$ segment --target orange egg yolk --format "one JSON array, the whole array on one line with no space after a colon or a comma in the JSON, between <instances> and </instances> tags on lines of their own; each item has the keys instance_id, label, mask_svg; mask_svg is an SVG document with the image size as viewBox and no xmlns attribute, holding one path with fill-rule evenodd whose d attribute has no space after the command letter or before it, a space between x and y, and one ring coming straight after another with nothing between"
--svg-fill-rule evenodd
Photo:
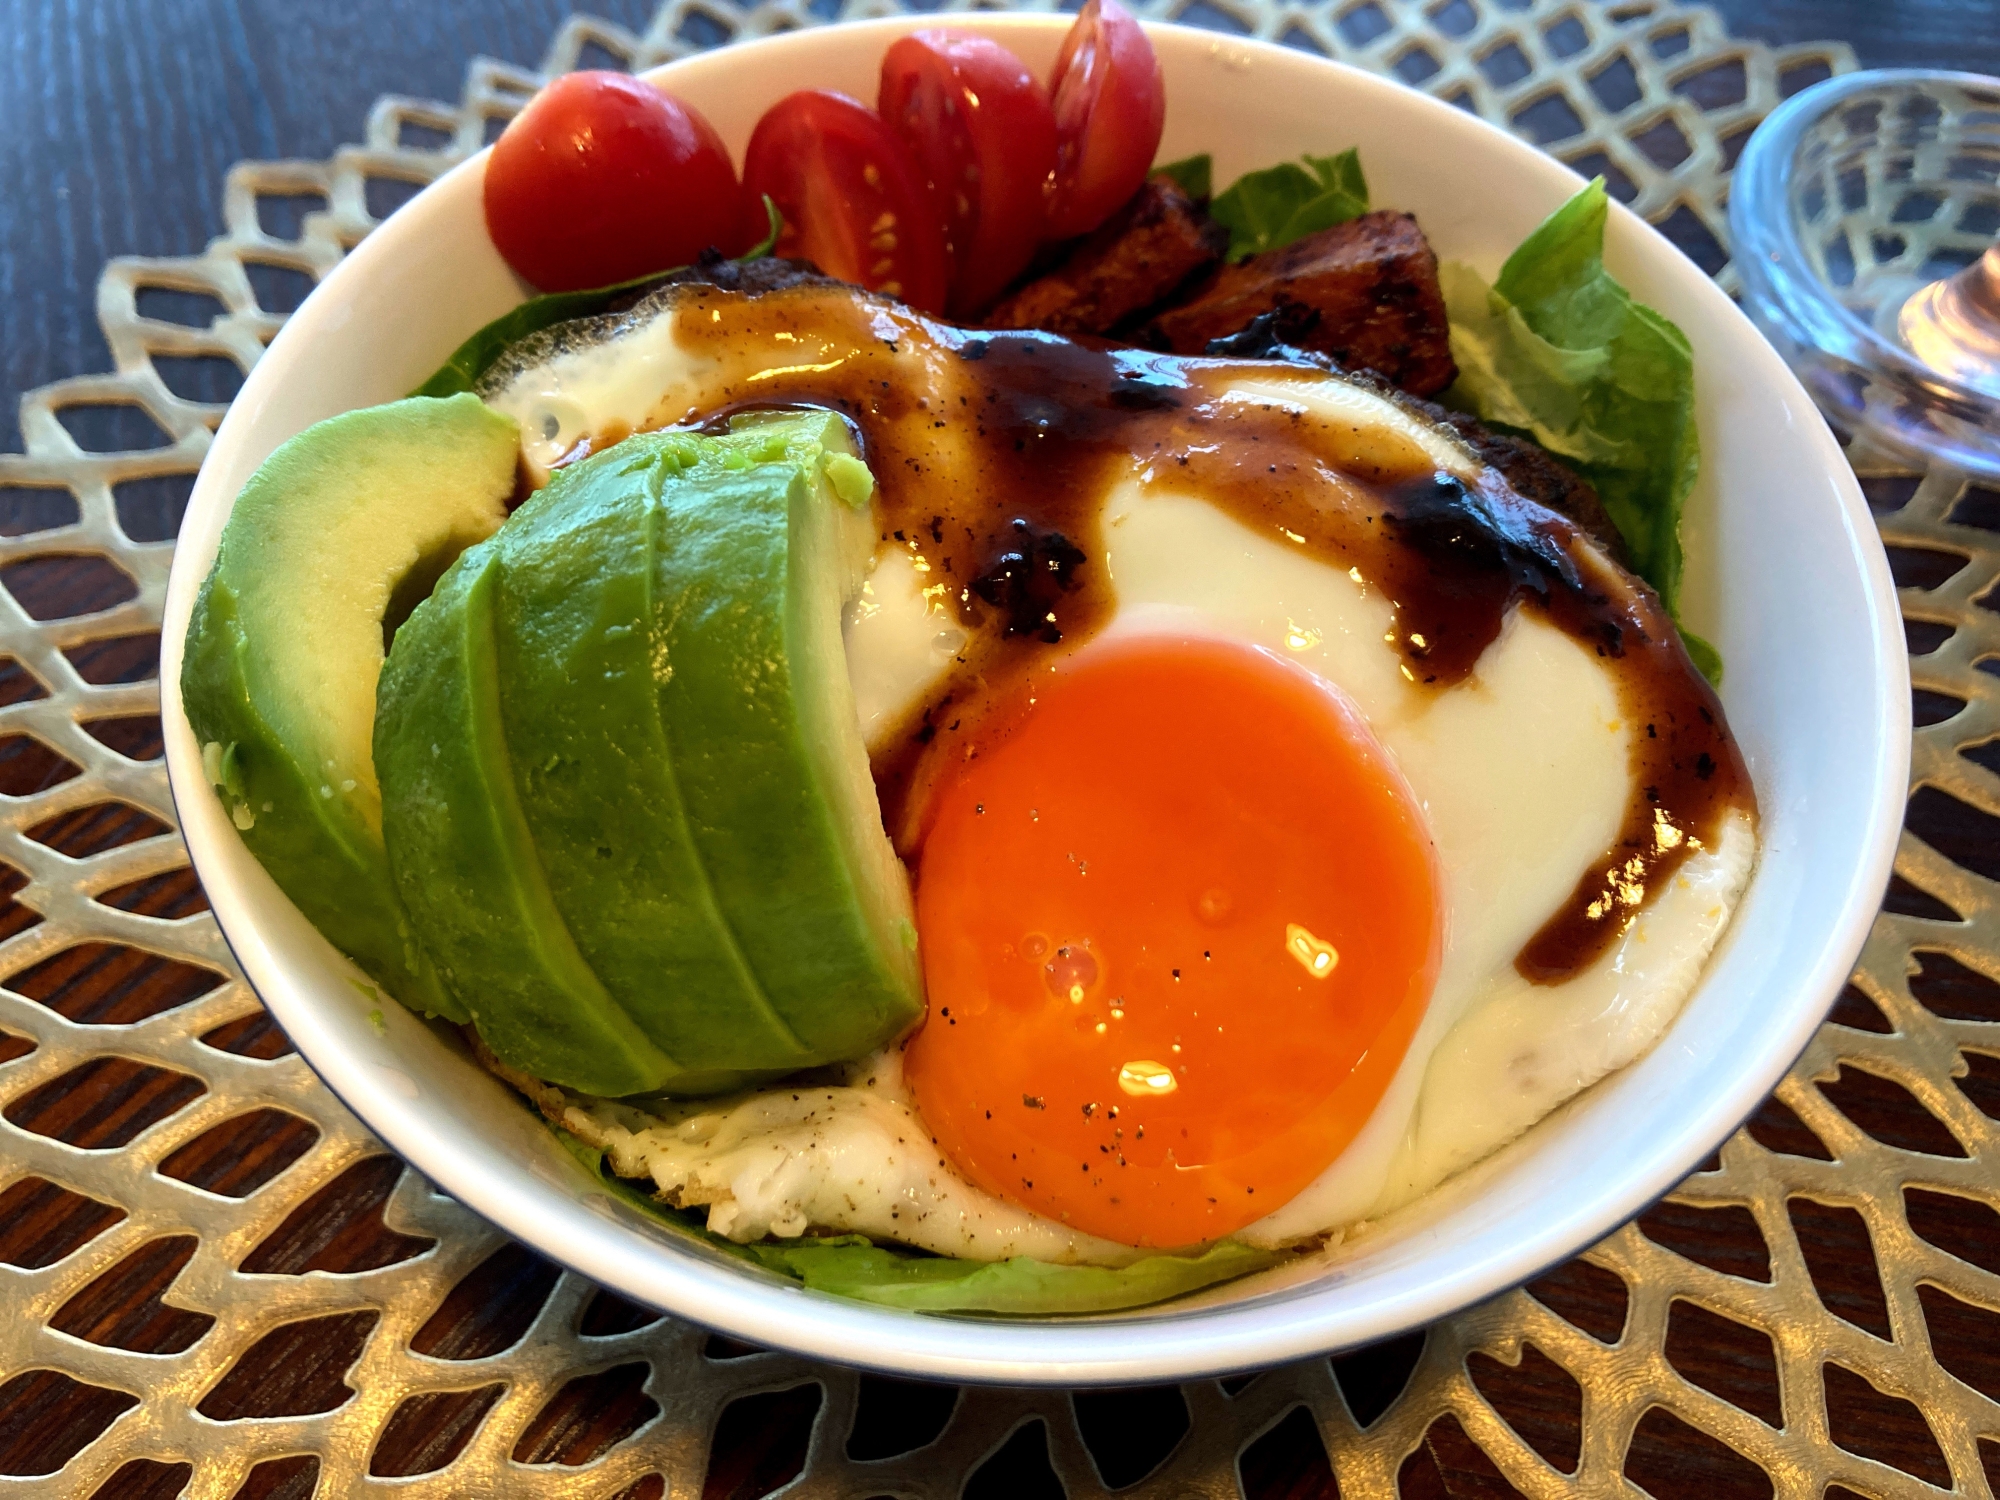
<instances>
[{"instance_id":1,"label":"orange egg yolk","mask_svg":"<svg viewBox=\"0 0 2000 1500\"><path fill-rule=\"evenodd\" d=\"M1296 664L1258 647L1200 638L1144 637L1098 642L1043 673L980 721L970 758L934 791L918 865L917 912L928 997L927 1021L906 1049L907 1076L938 1147L966 1177L995 1194L1080 1230L1131 1245L1177 1247L1218 1239L1275 1210L1320 1175L1366 1122L1398 1067L1431 993L1441 949L1441 913L1432 845L1414 800L1357 713L1337 691Z\"/></svg>"}]
</instances>

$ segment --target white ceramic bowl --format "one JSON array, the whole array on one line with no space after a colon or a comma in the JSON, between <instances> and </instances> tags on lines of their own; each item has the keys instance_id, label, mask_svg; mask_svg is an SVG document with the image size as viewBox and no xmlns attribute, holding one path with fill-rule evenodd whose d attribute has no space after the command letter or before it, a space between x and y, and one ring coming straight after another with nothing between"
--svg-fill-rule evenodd
<instances>
[{"instance_id":1,"label":"white ceramic bowl","mask_svg":"<svg viewBox=\"0 0 2000 1500\"><path fill-rule=\"evenodd\" d=\"M166 605L162 674L168 760L184 832L217 917L249 979L308 1061L350 1107L435 1184L545 1254L624 1294L755 1343L917 1376L1016 1383L1136 1383L1231 1371L1376 1340L1431 1321L1535 1275L1605 1234L1673 1186L1759 1103L1810 1038L1855 961L1885 884L1902 814L1909 755L1909 684L1896 603L1883 552L1848 466L1805 393L1726 295L1641 220L1615 208L1606 252L1614 274L1685 329L1695 349L1704 468L1687 522L1689 620L1728 660L1724 699L1761 797L1763 853L1752 885L1698 989L1660 1044L1486 1162L1323 1260L1270 1272L1162 1308L1088 1319L1009 1322L905 1314L798 1290L675 1237L595 1187L528 1112L449 1038L393 1006L379 1035L341 960L247 853L204 781L178 693L182 637L235 494L264 456L314 420L408 393L466 336L524 296L482 228L483 155L456 168L402 209L337 268L291 319L239 394L204 465L183 526ZM1581 182L1549 157L1468 114L1403 87L1296 51L1165 26L1151 31L1168 81L1165 159L1212 150L1218 181L1300 154L1358 145L1376 203L1415 212L1439 252L1494 274L1505 254ZM912 17L797 33L687 59L653 76L706 113L739 158L758 114L791 89L833 86L870 99L888 40L927 21ZM967 14L950 22L1000 37L1040 72L1052 63L1067 17Z\"/></svg>"}]
</instances>

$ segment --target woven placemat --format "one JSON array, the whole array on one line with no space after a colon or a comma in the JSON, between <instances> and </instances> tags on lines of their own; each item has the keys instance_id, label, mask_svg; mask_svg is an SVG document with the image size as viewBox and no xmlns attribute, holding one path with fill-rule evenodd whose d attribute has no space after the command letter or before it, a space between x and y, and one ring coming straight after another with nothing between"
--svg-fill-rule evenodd
<instances>
[{"instance_id":1,"label":"woven placemat","mask_svg":"<svg viewBox=\"0 0 2000 1500\"><path fill-rule=\"evenodd\" d=\"M1957 1300L1958 1324L2000 1310L2000 1140L1979 1099L2000 1055L2000 920L1982 855L1903 838L1896 885L1843 1005L1763 1112L1668 1202L1558 1271L1385 1351L1132 1396L972 1390L956 1398L722 1343L549 1272L503 1348L427 1339L434 1313L537 1274L495 1231L394 1164L261 1018L187 872L158 755L156 659L173 515L223 409L194 397L251 366L298 296L409 192L483 144L547 75L579 66L644 66L730 40L898 7L671 0L642 37L588 18L566 24L538 73L477 59L457 104L385 97L369 115L365 141L322 162L243 163L228 175L225 232L200 257L113 261L97 298L117 372L48 385L22 401L25 455L0 455L0 482L25 517L0 544L0 815L0 858L15 871L0 936L0 1407L100 1411L95 1440L45 1446L0 1496L240 1492L345 1494L586 1496L700 1494L717 1426L792 1404L802 1453L730 1453L744 1485L793 1481L786 1495L956 1497L1003 1448L1018 1474L1024 1444L1069 1496L1220 1497L1314 1478L1269 1467L1317 1437L1348 1500L1449 1481L1454 1492L1548 1496L1680 1493L1649 1469L1669 1446L1720 1445L1708 1470L1787 1496L1987 1493L1979 1439L2000 1439L2000 1408L1938 1362L1980 1381L1999 1344L1932 1349L1940 1298ZM1711 11L1668 4L1166 0L1146 12L1317 50L1396 76L1516 129L1611 186L1726 282L1725 176L1748 132L1782 96L1854 63L1844 45L1776 49L1731 39ZM1907 587L1919 695L1914 797L2000 816L1993 762L2000 618L1978 602L2000 573L2000 497L1942 471L1920 478L1856 456ZM340 1393L269 1394L284 1353L346 1340L355 1352ZM358 1264L298 1229L330 1192L379 1215ZM225 311L196 327L140 315L148 287L212 297ZM1844 1238L1879 1269L1878 1289L1830 1284L1820 1251ZM1386 1411L1343 1391L1378 1391L1396 1359L1413 1368ZM1130 1473L1130 1433L1145 1428L1164 1455L1149 1474ZM81 1069L102 1084L87 1115L63 1107ZM96 1316L144 1282L143 1318ZM399 1429L431 1435L374 1476ZM883 1453L886 1430L931 1436L913 1452ZM1912 1416L1930 1444L1880 1440Z\"/></svg>"}]
</instances>

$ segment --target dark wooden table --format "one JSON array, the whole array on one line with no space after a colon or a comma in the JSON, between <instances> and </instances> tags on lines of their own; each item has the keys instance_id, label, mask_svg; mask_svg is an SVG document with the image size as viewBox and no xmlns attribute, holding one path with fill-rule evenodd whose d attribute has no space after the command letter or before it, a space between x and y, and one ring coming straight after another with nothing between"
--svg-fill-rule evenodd
<instances>
[{"instance_id":1,"label":"dark wooden table","mask_svg":"<svg viewBox=\"0 0 2000 1500\"><path fill-rule=\"evenodd\" d=\"M194 254L219 227L222 175L239 158L322 157L357 135L370 103L383 92L457 98L466 61L477 52L532 65L571 7L560 0L360 0L309 8L274 0L0 0L0 443L18 448L15 401L26 388L109 366L92 308L98 268L112 254ZM1775 42L1844 38L1867 66L1951 66L2000 74L2000 22L1993 0L1722 0L1717 6L1738 33ZM358 1272L422 1248L383 1226L379 1212L402 1167L384 1157L358 1166L306 1204L252 1256L259 1270ZM439 1357L473 1358L509 1347L548 1294L556 1269L523 1249L500 1251L449 1295L414 1342ZM718 1434L707 1497L750 1500L797 1474L819 1398L811 1387L733 1406ZM159 1301L189 1248L165 1242L63 1313L75 1332L161 1352L187 1347L206 1324ZM259 1347L202 1404L221 1419L327 1409L367 1328L305 1348ZM117 1021L159 1009L176 967L135 954L110 963L79 949L8 983L78 1019ZM1626 1472L1660 1497L1768 1495L1760 1470L1657 1409L1641 1425ZM1776 1372L1762 1337L1696 1310L1669 1333L1667 1357L1690 1378L1772 1423L1780 1420ZM1515 1429L1561 1468L1574 1462L1582 1395L1568 1374L1531 1351L1519 1370L1475 1359L1474 1378ZM1828 1307L1887 1338L1887 1311L1858 1214L1800 1202L1801 1238ZM1106 1475L1141 1476L1186 1425L1177 1392L1102 1393L1078 1404ZM650 1404L632 1380L587 1383L525 1436L523 1460L579 1462L635 1429ZM0 1386L0 1473L46 1472L50 1452L71 1450L102 1422L17 1379ZM1868 1433L1866 1452L1940 1484L1949 1478L1916 1408L1894 1411L1862 1382L1828 1389L1834 1429ZM1646 1235L1707 1265L1757 1277L1765 1250L1746 1213L1659 1205L1640 1220ZM491 1397L446 1395L399 1415L376 1452L376 1473L423 1473L472 1431ZM1241 1475L1252 1498L1332 1494L1331 1474L1311 1423L1301 1411L1250 1448ZM882 1455L914 1447L949 1414L951 1392L871 1380L852 1442ZM1494 1496L1514 1493L1464 1433L1448 1422L1403 1467L1404 1496ZM1627 1293L1613 1275L1576 1261L1534 1282L1532 1293L1600 1338L1617 1338ZM241 1188L275 1174L304 1147L281 1129L216 1144L201 1159L169 1164L186 1180ZM1421 1334L1335 1359L1335 1372L1358 1419L1383 1411L1407 1379L1423 1340ZM89 1235L50 1205L0 1194L0 1260L41 1265ZM1015 1441L975 1477L967 1495L1061 1494L1042 1450ZM1936 1124L1913 1105L1856 1096L1836 1101L1868 1129L1909 1134ZM133 896L134 909L180 917L205 905L189 875L161 877ZM302 1500L315 1486L311 1459L264 1466L243 1493ZM1925 1234L1984 1265L1997 1253L1940 1198ZM1824 1156L1796 1116L1772 1103L1751 1130L1772 1148ZM50 836L79 854L136 836L95 813ZM119 1476L119 1500L178 1494L185 1472L161 1465ZM604 1293L586 1312L586 1333L639 1327L651 1314ZM275 1056L288 1045L268 1022L251 1020L215 1042L256 1055ZM651 0L593 0L589 12L642 29ZM48 1102L77 1132L110 1127L73 1096ZM0 794L35 789L36 766L0 761ZM1882 1030L1870 1004L1850 989L1835 1019ZM158 754L156 721L134 723L126 754ZM1940 848L1992 836L1970 828L1924 830ZM1933 1341L1978 1343L1980 1330L1933 1324ZM146 660L104 662L109 681L147 675ZM1923 980L1941 992L1977 987L1944 970ZM24 925L16 908L0 908L0 937ZM44 584L59 593L89 586L58 572ZM171 535L178 515L161 515L157 535Z\"/></svg>"}]
</instances>

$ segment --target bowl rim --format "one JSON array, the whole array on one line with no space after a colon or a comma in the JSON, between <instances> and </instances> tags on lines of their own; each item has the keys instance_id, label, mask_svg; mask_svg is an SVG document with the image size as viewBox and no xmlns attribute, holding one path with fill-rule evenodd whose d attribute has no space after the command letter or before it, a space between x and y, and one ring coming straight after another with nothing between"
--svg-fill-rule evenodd
<instances>
[{"instance_id":1,"label":"bowl rim","mask_svg":"<svg viewBox=\"0 0 2000 1500\"><path fill-rule=\"evenodd\" d=\"M504 1231L597 1282L733 1337L841 1365L954 1382L1078 1386L1188 1379L1268 1366L1375 1341L1428 1324L1531 1279L1617 1228L1673 1188L1759 1105L1810 1041L1867 939L1897 846L1909 773L1910 736L1878 734L1863 860L1848 877L1817 965L1785 987L1801 998L1788 1025L1703 1108L1682 1152L1545 1224L1499 1257L1451 1269L1417 1288L1344 1309L1301 1286L1284 1295L1286 1315L1239 1327L1266 1299L1222 1307L1171 1304L1100 1319L977 1320L919 1315L773 1283L740 1267L630 1235L553 1245L532 1193L505 1182L471 1182L455 1149L438 1146L352 1057L299 1053L337 1098L417 1171ZM1618 233L1652 236L1741 339L1730 348L1774 384L1789 410L1811 418L1812 437L1841 501L1843 536L1858 556L1883 684L1876 708L1890 725L1904 713L1909 678L1894 587L1859 484L1803 388L1727 295L1648 224L1614 201ZM1305 64L1329 84L1479 138L1533 190L1572 192L1586 180L1559 161L1496 126L1393 80L1277 44L1160 23L1146 23L1157 44L1218 49L1290 69ZM281 362L270 357L309 337L312 299L330 304L327 289L358 285L414 231L424 197L464 175L483 171L487 150L455 166L341 261L279 334L233 403L204 462L204 479L251 425ZM192 549L180 548L170 574L162 633L161 688L170 787L183 830L181 795L210 796L181 704L179 673L185 626L196 588ZM280 1025L297 997L287 995L283 966L267 962L252 904L226 871L211 895L217 925L253 988ZM817 45L832 31L892 37L939 22L925 14L878 18L776 35L668 63L643 76L670 81L675 70L723 56L763 58ZM978 12L950 17L948 24L1000 36L1066 28L1068 15ZM181 528L185 540L199 516L234 502L198 482ZM207 886L203 863L200 831L188 839L190 856Z\"/></svg>"}]
</instances>

